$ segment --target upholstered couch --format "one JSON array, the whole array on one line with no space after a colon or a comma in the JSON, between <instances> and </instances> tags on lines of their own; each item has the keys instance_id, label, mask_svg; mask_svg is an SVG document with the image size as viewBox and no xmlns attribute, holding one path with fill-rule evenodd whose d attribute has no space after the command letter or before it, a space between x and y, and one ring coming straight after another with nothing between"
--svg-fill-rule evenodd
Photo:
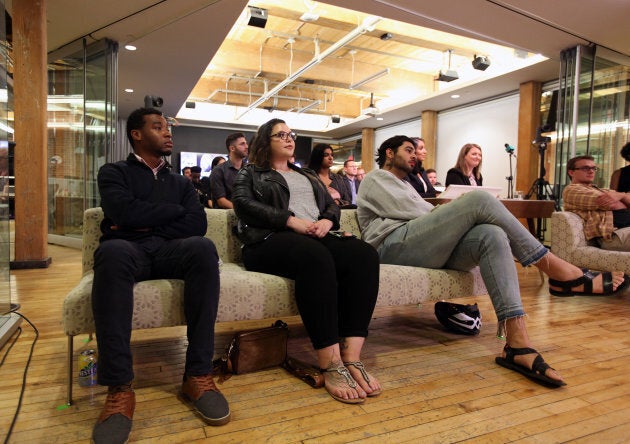
<instances>
[{"instance_id":1,"label":"upholstered couch","mask_svg":"<svg viewBox=\"0 0 630 444\"><path fill-rule=\"evenodd\" d=\"M296 315L298 311L293 297L294 285L292 280L266 274L246 271L241 263L241 245L231 231L237 220L232 210L206 210L208 229L206 234L215 244L222 262L220 266L220 301L217 322L273 318ZM416 304L462 296L487 294L477 268L470 273L450 270L436 270L413 267L388 265L381 265L379 292L377 306ZM73 339L75 335L95 332L91 306L91 291L93 276L93 257L100 235L99 225L103 215L101 208L92 208L84 212L82 258L83 277L76 287L68 294L63 303L63 329L68 338L68 404L72 400ZM134 310L132 328L137 329L182 325L186 322L182 308L183 281L172 279L161 279L138 282L134 289ZM360 236L355 210L342 210L341 228Z\"/></svg>"},{"instance_id":2,"label":"upholstered couch","mask_svg":"<svg viewBox=\"0 0 630 444\"><path fill-rule=\"evenodd\" d=\"M630 252L622 252L602 250L595 242L587 242L584 233L584 221L579 215L568 211L553 212L551 219L551 251L563 259L577 266L595 270L614 271L623 271L630 275Z\"/></svg>"}]
</instances>

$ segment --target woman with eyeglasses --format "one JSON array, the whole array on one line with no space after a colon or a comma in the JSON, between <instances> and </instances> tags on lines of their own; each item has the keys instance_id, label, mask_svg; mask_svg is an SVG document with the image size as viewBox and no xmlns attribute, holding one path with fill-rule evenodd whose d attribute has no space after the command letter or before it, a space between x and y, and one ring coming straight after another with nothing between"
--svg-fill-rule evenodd
<instances>
[{"instance_id":1,"label":"woman with eyeglasses","mask_svg":"<svg viewBox=\"0 0 630 444\"><path fill-rule=\"evenodd\" d=\"M248 270L281 276L295 280L295 297L302 320L316 352L318 363L324 374L326 389L333 398L344 403L362 403L366 397L380 394L381 386L377 379L366 371L361 359L361 350L368 333L368 327L377 298L379 281L379 261L377 252L366 243L347 233L337 232L339 225L340 210L314 171L300 168L288 161L294 154L296 136L282 119L273 119L260 126L249 152L249 164L240 171L233 190L234 209L239 219L238 234L243 244L243 262Z\"/></svg>"},{"instance_id":2,"label":"woman with eyeglasses","mask_svg":"<svg viewBox=\"0 0 630 444\"><path fill-rule=\"evenodd\" d=\"M334 156L332 147L329 144L321 143L315 145L312 150L308 165L309 168L317 173L319 178L327 188L328 192L333 198L336 204L343 208L357 208L351 203L352 197L351 191L346 184L342 176L334 173L330 170L334 162Z\"/></svg>"}]
</instances>

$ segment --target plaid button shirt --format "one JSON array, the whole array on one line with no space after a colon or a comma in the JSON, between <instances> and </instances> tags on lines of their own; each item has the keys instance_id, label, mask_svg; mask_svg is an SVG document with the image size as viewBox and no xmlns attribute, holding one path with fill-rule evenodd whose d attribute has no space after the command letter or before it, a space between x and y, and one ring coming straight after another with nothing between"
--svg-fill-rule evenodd
<instances>
[{"instance_id":1,"label":"plaid button shirt","mask_svg":"<svg viewBox=\"0 0 630 444\"><path fill-rule=\"evenodd\" d=\"M597 204L597 198L603 194L606 189L601 189L593 185L575 184L569 184L563 191L564 210L573 212L579 215L585 222L584 232L587 240L599 237L610 239L615 229L613 223L613 212Z\"/></svg>"}]
</instances>

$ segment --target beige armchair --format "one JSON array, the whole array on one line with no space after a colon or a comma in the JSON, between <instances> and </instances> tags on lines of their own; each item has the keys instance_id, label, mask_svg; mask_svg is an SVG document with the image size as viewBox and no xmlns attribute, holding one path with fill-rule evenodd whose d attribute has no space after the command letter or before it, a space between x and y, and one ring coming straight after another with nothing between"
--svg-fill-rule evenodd
<instances>
[{"instance_id":1,"label":"beige armchair","mask_svg":"<svg viewBox=\"0 0 630 444\"><path fill-rule=\"evenodd\" d=\"M593 242L587 242L584 233L584 223L582 218L577 214L567 211L561 211L552 213L551 222L551 251L561 258L579 267L605 271L623 271L630 275L630 252L622 252L602 250Z\"/></svg>"}]
</instances>

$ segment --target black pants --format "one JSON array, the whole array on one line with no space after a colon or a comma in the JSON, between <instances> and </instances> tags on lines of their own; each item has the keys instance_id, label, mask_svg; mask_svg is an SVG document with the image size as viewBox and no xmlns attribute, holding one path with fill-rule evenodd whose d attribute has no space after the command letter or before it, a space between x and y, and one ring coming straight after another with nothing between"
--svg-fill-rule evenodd
<instances>
[{"instance_id":1,"label":"black pants","mask_svg":"<svg viewBox=\"0 0 630 444\"><path fill-rule=\"evenodd\" d=\"M133 287L136 282L159 278L184 280L184 309L187 325L188 346L186 356L185 373L194 377L211 373L214 348L214 326L218 309L219 287L218 254L212 241L203 237L169 240L154 237L138 242L114 239L102 242L95 253L94 278L92 293L92 303L98 343L98 384L112 386L128 383L134 378L130 342L133 307Z\"/></svg>"},{"instance_id":2,"label":"black pants","mask_svg":"<svg viewBox=\"0 0 630 444\"><path fill-rule=\"evenodd\" d=\"M376 250L368 244L355 238L341 239L328 235L322 239L317 239L290 231L277 232L261 243L246 246L243 251L244 264L248 270L277 275L295 280L296 301L304 324L315 350L335 344L343 337L367 337L369 325L378 294L379 276L379 259Z\"/></svg>"}]
</instances>

